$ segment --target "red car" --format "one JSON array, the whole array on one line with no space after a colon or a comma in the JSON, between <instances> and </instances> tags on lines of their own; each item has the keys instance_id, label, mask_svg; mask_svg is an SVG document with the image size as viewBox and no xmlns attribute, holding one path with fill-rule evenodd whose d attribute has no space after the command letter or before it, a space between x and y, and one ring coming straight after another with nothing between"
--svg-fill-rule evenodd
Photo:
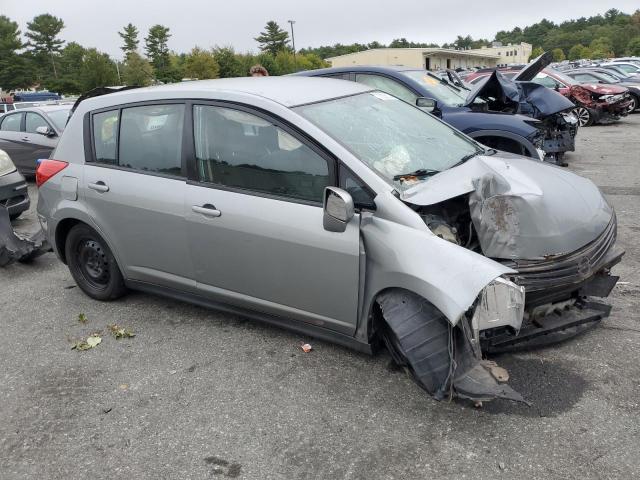
<instances>
[{"instance_id":1,"label":"red car","mask_svg":"<svg viewBox=\"0 0 640 480\"><path fill-rule=\"evenodd\" d=\"M507 67L498 69L502 75L507 76L517 81L532 81L557 90L576 104L574 112L578 118L580 126L589 126L595 123L611 123L620 119L628 114L628 109L632 101L627 88L618 86L587 83L581 83L559 71L550 68L546 68L538 70L530 66L523 70L519 67ZM477 84L490 75L493 69L483 69L469 75L465 80L472 84Z\"/></svg>"}]
</instances>

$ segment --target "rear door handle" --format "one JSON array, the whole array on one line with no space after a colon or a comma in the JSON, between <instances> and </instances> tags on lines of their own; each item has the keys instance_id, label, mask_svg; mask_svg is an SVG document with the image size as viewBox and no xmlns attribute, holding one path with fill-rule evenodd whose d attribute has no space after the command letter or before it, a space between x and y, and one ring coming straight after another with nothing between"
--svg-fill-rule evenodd
<instances>
[{"instance_id":1,"label":"rear door handle","mask_svg":"<svg viewBox=\"0 0 640 480\"><path fill-rule=\"evenodd\" d=\"M213 218L221 216L221 211L217 210L215 206L210 204L206 204L202 206L195 206L197 205L192 206L192 211Z\"/></svg>"},{"instance_id":2,"label":"rear door handle","mask_svg":"<svg viewBox=\"0 0 640 480\"><path fill-rule=\"evenodd\" d=\"M95 183L90 183L88 184L88 188L101 193L105 193L109 191L109 187L103 182L99 181Z\"/></svg>"}]
</instances>

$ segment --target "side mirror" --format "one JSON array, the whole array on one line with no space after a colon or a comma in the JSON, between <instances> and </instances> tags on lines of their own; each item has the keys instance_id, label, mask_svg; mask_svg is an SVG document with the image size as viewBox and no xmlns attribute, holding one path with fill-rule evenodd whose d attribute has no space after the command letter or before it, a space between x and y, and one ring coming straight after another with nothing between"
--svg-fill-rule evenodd
<instances>
[{"instance_id":1,"label":"side mirror","mask_svg":"<svg viewBox=\"0 0 640 480\"><path fill-rule=\"evenodd\" d=\"M40 126L36 128L36 133L48 137L52 137L56 135L55 131L52 129L46 126Z\"/></svg>"},{"instance_id":2,"label":"side mirror","mask_svg":"<svg viewBox=\"0 0 640 480\"><path fill-rule=\"evenodd\" d=\"M560 88L558 84L555 84L554 89L555 91L559 91Z\"/></svg>"},{"instance_id":3,"label":"side mirror","mask_svg":"<svg viewBox=\"0 0 640 480\"><path fill-rule=\"evenodd\" d=\"M416 106L420 108L422 108L429 112L433 112L437 107L437 102L435 99L423 97L418 97L416 100Z\"/></svg>"},{"instance_id":4,"label":"side mirror","mask_svg":"<svg viewBox=\"0 0 640 480\"><path fill-rule=\"evenodd\" d=\"M332 232L344 232L347 225L354 215L354 203L350 194L342 189L334 187L326 187L324 192L323 209L323 226L325 230Z\"/></svg>"}]
</instances>

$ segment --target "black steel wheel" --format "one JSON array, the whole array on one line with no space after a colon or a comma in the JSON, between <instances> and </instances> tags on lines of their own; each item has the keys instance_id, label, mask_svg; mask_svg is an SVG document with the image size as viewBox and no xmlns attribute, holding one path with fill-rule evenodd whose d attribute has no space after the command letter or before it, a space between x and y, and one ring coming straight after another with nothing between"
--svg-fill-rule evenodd
<instances>
[{"instance_id":1,"label":"black steel wheel","mask_svg":"<svg viewBox=\"0 0 640 480\"><path fill-rule=\"evenodd\" d=\"M65 256L71 273L78 286L90 297L99 300L112 300L118 298L124 294L126 290L123 278L115 259L105 242L95 231L85 224L78 224L72 228L67 237L65 247Z\"/></svg>"}]
</instances>

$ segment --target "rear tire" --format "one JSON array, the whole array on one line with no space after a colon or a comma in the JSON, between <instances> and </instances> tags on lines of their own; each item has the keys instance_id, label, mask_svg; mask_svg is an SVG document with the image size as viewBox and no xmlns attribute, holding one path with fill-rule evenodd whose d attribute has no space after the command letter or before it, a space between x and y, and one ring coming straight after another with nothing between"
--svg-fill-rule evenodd
<instances>
[{"instance_id":1,"label":"rear tire","mask_svg":"<svg viewBox=\"0 0 640 480\"><path fill-rule=\"evenodd\" d=\"M70 230L65 243L65 256L71 273L74 279L83 292L93 299L104 301L114 300L122 296L126 291L124 280L114 256L102 237L86 224L77 224Z\"/></svg>"}]
</instances>

